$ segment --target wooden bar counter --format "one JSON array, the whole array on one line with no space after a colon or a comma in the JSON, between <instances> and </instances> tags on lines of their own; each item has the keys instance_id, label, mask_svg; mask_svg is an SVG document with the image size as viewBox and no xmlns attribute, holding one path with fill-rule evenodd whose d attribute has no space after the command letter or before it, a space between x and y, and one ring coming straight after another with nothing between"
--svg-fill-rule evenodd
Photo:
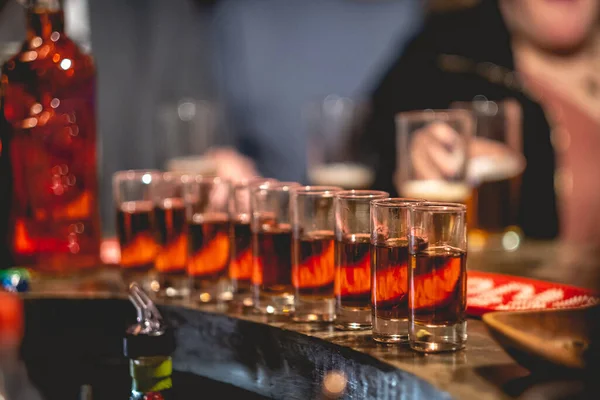
<instances>
[{"instance_id":1,"label":"wooden bar counter","mask_svg":"<svg viewBox=\"0 0 600 400\"><path fill-rule=\"evenodd\" d=\"M215 306L194 304L182 301L158 302L163 316L177 327L177 349L174 355L174 369L234 385L264 396L276 398L320 398L323 379L330 371L342 371L347 378L346 398L361 398L486 399L536 398L534 394L546 390L556 390L556 384L566 390L579 384L576 378L564 377L564 382L547 382L516 363L492 338L481 320L471 318L468 323L469 338L466 350L454 353L423 355L412 351L405 345L380 345L371 340L370 331L352 332L335 331L330 325L299 324L288 321L269 321L264 317L232 309L220 310ZM92 274L67 279L53 278L33 278L31 292L25 295L26 324L27 328L24 343L24 357L61 357L65 350L90 357L101 354L119 358L120 337L126 325L135 322L135 311L128 301L117 268L103 268ZM550 242L525 242L518 250L511 252L491 252L469 253L468 269L505 273L595 288L599 256L592 251L576 249Z\"/></svg>"}]
</instances>

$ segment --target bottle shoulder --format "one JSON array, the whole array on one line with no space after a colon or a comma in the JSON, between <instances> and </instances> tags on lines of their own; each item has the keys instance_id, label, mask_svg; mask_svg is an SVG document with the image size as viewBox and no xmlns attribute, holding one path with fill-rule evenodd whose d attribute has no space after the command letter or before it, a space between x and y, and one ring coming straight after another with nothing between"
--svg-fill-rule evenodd
<instances>
[{"instance_id":1,"label":"bottle shoulder","mask_svg":"<svg viewBox=\"0 0 600 400\"><path fill-rule=\"evenodd\" d=\"M34 81L53 81L60 85L69 81L76 81L95 77L96 70L92 55L83 52L73 40L64 35L54 41L48 40L33 44L34 40L24 41L19 52L10 57L1 67L3 85L14 83L26 82L30 84Z\"/></svg>"}]
</instances>

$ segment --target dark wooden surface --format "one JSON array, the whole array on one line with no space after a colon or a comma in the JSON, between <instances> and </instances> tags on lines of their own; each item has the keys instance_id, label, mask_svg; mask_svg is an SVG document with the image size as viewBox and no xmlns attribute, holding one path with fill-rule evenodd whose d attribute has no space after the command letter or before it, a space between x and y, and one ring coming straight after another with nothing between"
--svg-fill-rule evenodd
<instances>
[{"instance_id":1,"label":"dark wooden surface","mask_svg":"<svg viewBox=\"0 0 600 400\"><path fill-rule=\"evenodd\" d=\"M242 312L233 308L225 310L212 306L173 301L161 305L166 316L176 321L187 321L180 337L189 350L196 342L198 360L209 360L210 363L192 362L187 353L176 356L176 367L215 379L227 375L232 382L245 382L242 387L253 391L262 386L272 388L273 392L260 392L276 398L286 398L285 393L278 391L278 387L285 387L286 373L301 371L297 386L302 394L314 395L323 373L330 369L361 371L361 375L349 376L353 395L347 398L398 398L400 393L425 395L429 383L438 390L423 398L445 398L445 393L456 399L507 399L568 398L582 387L578 376L548 377L532 373L515 362L492 338L481 320L471 319L468 323L469 340L466 350L454 353L424 355L413 352L405 346L385 346L372 342L369 331L353 333L337 331L326 325L297 324L290 321L269 321L264 317ZM518 275L572 284L597 289L598 253L547 242L524 243L516 252L495 252L473 253L469 255L468 268ZM123 285L119 280L119 270L109 268L100 270L93 274L76 278L54 279L37 277L32 284L31 302L40 298L107 299L122 296ZM214 345L214 337L229 337L234 334L238 341L232 353L221 354L221 347ZM256 361L254 368L250 360L243 369L233 368L227 361L228 357L243 357ZM197 323L211 322L206 326L193 325L194 313L203 317L196 317ZM568 393L566 397L551 397L562 392ZM397 386L401 381L415 386ZM364 364L369 368L354 368ZM409 380L412 375L421 379Z\"/></svg>"}]
</instances>

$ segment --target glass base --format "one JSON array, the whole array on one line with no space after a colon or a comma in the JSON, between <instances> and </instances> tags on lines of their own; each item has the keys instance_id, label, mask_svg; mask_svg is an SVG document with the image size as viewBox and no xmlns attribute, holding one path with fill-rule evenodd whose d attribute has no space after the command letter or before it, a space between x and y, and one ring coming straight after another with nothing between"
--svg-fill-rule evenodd
<instances>
[{"instance_id":1,"label":"glass base","mask_svg":"<svg viewBox=\"0 0 600 400\"><path fill-rule=\"evenodd\" d=\"M467 337L467 322L464 321L453 325L433 325L421 324L414 322L410 328L410 347L416 351L429 353L455 351L465 348Z\"/></svg>"},{"instance_id":2,"label":"glass base","mask_svg":"<svg viewBox=\"0 0 600 400\"><path fill-rule=\"evenodd\" d=\"M322 298L322 297L314 299L303 297L297 297L295 303L295 309L293 315L293 320L299 322L332 322L335 318L335 298Z\"/></svg>"},{"instance_id":3,"label":"glass base","mask_svg":"<svg viewBox=\"0 0 600 400\"><path fill-rule=\"evenodd\" d=\"M190 280L185 271L181 273L162 273L158 272L157 276L158 288L157 295L162 298L187 298L190 294Z\"/></svg>"},{"instance_id":4,"label":"glass base","mask_svg":"<svg viewBox=\"0 0 600 400\"><path fill-rule=\"evenodd\" d=\"M252 291L250 285L246 282L239 282L232 279L232 287L233 297L232 301L243 307L254 307L254 301Z\"/></svg>"},{"instance_id":5,"label":"glass base","mask_svg":"<svg viewBox=\"0 0 600 400\"><path fill-rule=\"evenodd\" d=\"M220 303L232 300L233 296L230 280L226 277L223 277L216 280L214 279L204 279L200 277L191 277L191 300L201 303Z\"/></svg>"},{"instance_id":6,"label":"glass base","mask_svg":"<svg viewBox=\"0 0 600 400\"><path fill-rule=\"evenodd\" d=\"M254 301L254 308L257 312L269 315L289 315L294 312L294 296L292 292L270 293L258 290L254 290L253 303Z\"/></svg>"},{"instance_id":7,"label":"glass base","mask_svg":"<svg viewBox=\"0 0 600 400\"><path fill-rule=\"evenodd\" d=\"M372 336L375 341L383 343L403 343L408 342L408 326L409 328L408 319L386 319L377 317L373 315L373 325L372 329L373 331Z\"/></svg>"},{"instance_id":8,"label":"glass base","mask_svg":"<svg viewBox=\"0 0 600 400\"><path fill-rule=\"evenodd\" d=\"M336 309L335 328L341 330L364 330L371 329L372 325L372 313L370 307L348 307L338 306Z\"/></svg>"}]
</instances>

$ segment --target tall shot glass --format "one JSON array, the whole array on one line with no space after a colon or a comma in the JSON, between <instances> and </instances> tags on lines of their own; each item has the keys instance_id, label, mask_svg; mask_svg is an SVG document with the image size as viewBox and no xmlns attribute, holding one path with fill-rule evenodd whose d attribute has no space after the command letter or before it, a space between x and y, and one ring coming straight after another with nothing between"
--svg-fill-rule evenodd
<instances>
[{"instance_id":1,"label":"tall shot glass","mask_svg":"<svg viewBox=\"0 0 600 400\"><path fill-rule=\"evenodd\" d=\"M294 309L294 291L291 280L292 259L291 255L292 237L290 214L290 197L292 188L301 186L295 182L277 182L264 184L252 189L251 194L252 221L251 219L253 257L252 278L252 290L255 310L265 314L280 315L289 315Z\"/></svg>"},{"instance_id":2,"label":"tall shot glass","mask_svg":"<svg viewBox=\"0 0 600 400\"><path fill-rule=\"evenodd\" d=\"M232 299L231 285L228 276L228 270L230 258L230 229L229 210L231 185L228 180L218 177L209 177L193 175L185 175L184 186L184 198L188 228L188 257L187 268L191 283L193 300L205 303L227 301Z\"/></svg>"},{"instance_id":3,"label":"tall shot glass","mask_svg":"<svg viewBox=\"0 0 600 400\"><path fill-rule=\"evenodd\" d=\"M252 189L263 184L276 182L276 180L256 177L256 178L247 179L237 182L233 185L230 215L232 226L231 259L229 270L229 275L231 282L234 295L234 301L238 301L245 306L252 306L253 303L251 291L252 265L252 243L251 220L251 209L250 198Z\"/></svg>"},{"instance_id":4,"label":"tall shot glass","mask_svg":"<svg viewBox=\"0 0 600 400\"><path fill-rule=\"evenodd\" d=\"M151 183L154 206L154 220L155 236L160 248L156 256L154 265L157 276L158 285L155 289L160 296L173 297L184 297L189 295L189 281L187 275L187 253L188 249L187 226L183 196L183 185L184 175L177 173L166 172L157 176Z\"/></svg>"},{"instance_id":5,"label":"tall shot glass","mask_svg":"<svg viewBox=\"0 0 600 400\"><path fill-rule=\"evenodd\" d=\"M336 192L334 201L335 215L335 278L334 289L336 301L336 311L335 328L345 330L371 329L372 324L370 300L371 293L370 232L370 204L372 200L388 198L390 194L382 191L354 190Z\"/></svg>"},{"instance_id":6,"label":"tall shot glass","mask_svg":"<svg viewBox=\"0 0 600 400\"><path fill-rule=\"evenodd\" d=\"M392 199L372 200L371 205L371 267L372 277L371 284L372 328L374 341L386 343L395 343L408 341L409 312L408 307L408 268L410 217L410 208L422 201L415 199L393 198Z\"/></svg>"},{"instance_id":7,"label":"tall shot glass","mask_svg":"<svg viewBox=\"0 0 600 400\"><path fill-rule=\"evenodd\" d=\"M465 347L467 336L467 325L465 317L466 301L466 269L467 251L466 206L458 203L425 202L413 207L411 211L411 228L409 252L410 256L409 281L409 304L410 320L409 335L411 348L418 351L427 352L456 351Z\"/></svg>"},{"instance_id":8,"label":"tall shot glass","mask_svg":"<svg viewBox=\"0 0 600 400\"><path fill-rule=\"evenodd\" d=\"M335 317L334 276L334 194L343 189L333 186L306 186L292 190L292 229L293 233L292 256L292 281L295 291L295 310L293 320L298 321L308 322L319 321L333 321Z\"/></svg>"},{"instance_id":9,"label":"tall shot glass","mask_svg":"<svg viewBox=\"0 0 600 400\"><path fill-rule=\"evenodd\" d=\"M154 205L152 199L152 182L159 178L160 174L157 170L127 170L116 172L113 176L113 194L116 211L117 224L116 224L121 256L120 263L123 279L127 285L135 281L139 282L146 289L150 289L150 275L155 259L160 247L155 237L154 226Z\"/></svg>"}]
</instances>

